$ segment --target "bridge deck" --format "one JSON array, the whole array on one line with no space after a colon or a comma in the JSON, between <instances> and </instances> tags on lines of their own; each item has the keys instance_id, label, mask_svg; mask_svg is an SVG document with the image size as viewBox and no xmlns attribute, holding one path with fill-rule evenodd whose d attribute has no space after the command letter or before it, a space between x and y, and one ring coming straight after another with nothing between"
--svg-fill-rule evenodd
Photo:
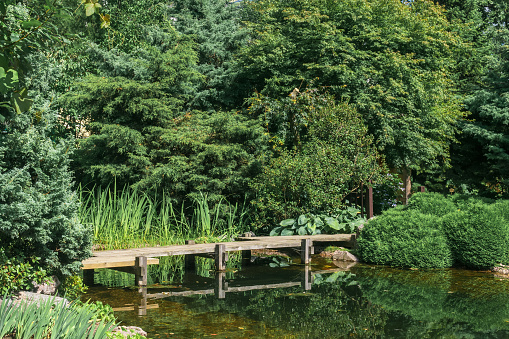
<instances>
[{"instance_id":1,"label":"bridge deck","mask_svg":"<svg viewBox=\"0 0 509 339\"><path fill-rule=\"evenodd\" d=\"M138 248L118 250L94 251L92 257L83 261L83 270L102 268L129 267L135 266L135 257L148 257L147 264L158 264L158 257L181 255L206 254L214 254L216 249L217 245L224 245L224 252L237 251L245 251L263 249L273 249L299 247L301 246L302 240L309 239L313 242L342 242L346 244L352 244L355 239L355 234L338 234L334 235L293 236L261 237L246 237L239 241L219 243L177 245Z\"/></svg>"}]
</instances>

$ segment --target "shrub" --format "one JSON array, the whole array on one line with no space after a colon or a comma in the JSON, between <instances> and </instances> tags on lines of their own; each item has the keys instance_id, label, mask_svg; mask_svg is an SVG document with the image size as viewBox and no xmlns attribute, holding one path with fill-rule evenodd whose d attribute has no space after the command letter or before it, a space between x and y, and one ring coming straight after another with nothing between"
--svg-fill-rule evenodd
<instances>
[{"instance_id":1,"label":"shrub","mask_svg":"<svg viewBox=\"0 0 509 339\"><path fill-rule=\"evenodd\" d=\"M453 201L439 193L416 193L412 195L406 208L409 209L416 210L424 214L429 214L434 216L441 217L451 212L456 211L456 207Z\"/></svg>"},{"instance_id":2,"label":"shrub","mask_svg":"<svg viewBox=\"0 0 509 339\"><path fill-rule=\"evenodd\" d=\"M494 210L508 222L509 222L509 200L500 200L493 205Z\"/></svg>"},{"instance_id":3,"label":"shrub","mask_svg":"<svg viewBox=\"0 0 509 339\"><path fill-rule=\"evenodd\" d=\"M33 288L32 281L36 281L38 284L44 282L46 277L46 270L37 267L40 258L32 257L26 260L16 258L8 259L4 254L2 249L0 247L0 295L7 293L16 292L22 290L30 290Z\"/></svg>"},{"instance_id":4,"label":"shrub","mask_svg":"<svg viewBox=\"0 0 509 339\"><path fill-rule=\"evenodd\" d=\"M432 215L424 214L416 210L397 207L374 219L370 220L362 230L358 243L358 253L362 260L368 263L380 264L401 267L430 268L443 268L452 266L452 257L445 236L438 226L439 218Z\"/></svg>"},{"instance_id":5,"label":"shrub","mask_svg":"<svg viewBox=\"0 0 509 339\"><path fill-rule=\"evenodd\" d=\"M459 264L468 268L481 269L490 268L498 263L507 262L507 255L509 243L509 222L499 215L498 208L478 202L465 205L463 209L447 215L442 219L444 232L445 232L455 261Z\"/></svg>"},{"instance_id":6,"label":"shrub","mask_svg":"<svg viewBox=\"0 0 509 339\"><path fill-rule=\"evenodd\" d=\"M69 152L73 145L67 142L54 142L49 136L51 124L40 126L32 124L29 116L17 115L9 124L9 129L0 135L0 208L0 247L3 247L8 257L25 257L36 256L41 258L41 266L51 274L68 275L78 271L82 261L91 255L91 230L78 222L77 214L79 202L72 189L72 174L69 169ZM50 116L43 116L43 119L50 119Z\"/></svg>"}]
</instances>

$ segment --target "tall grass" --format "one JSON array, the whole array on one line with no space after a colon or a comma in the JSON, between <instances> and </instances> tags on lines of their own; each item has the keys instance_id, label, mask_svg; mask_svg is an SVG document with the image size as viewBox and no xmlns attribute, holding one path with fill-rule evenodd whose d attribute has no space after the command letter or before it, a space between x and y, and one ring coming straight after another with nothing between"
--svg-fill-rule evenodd
<instances>
[{"instance_id":1,"label":"tall grass","mask_svg":"<svg viewBox=\"0 0 509 339\"><path fill-rule=\"evenodd\" d=\"M186 205L185 202L176 207L167 194L150 196L133 188L125 187L119 191L114 187L100 188L89 190L80 189L81 206L79 213L82 223L90 225L93 229L96 246L107 249L125 248L152 245L160 245L181 244L187 239L195 239L200 238L206 241L215 241L227 239L247 229L247 210L244 205L240 207L229 203L223 199L211 206L206 195L202 194Z\"/></svg>"}]
</instances>

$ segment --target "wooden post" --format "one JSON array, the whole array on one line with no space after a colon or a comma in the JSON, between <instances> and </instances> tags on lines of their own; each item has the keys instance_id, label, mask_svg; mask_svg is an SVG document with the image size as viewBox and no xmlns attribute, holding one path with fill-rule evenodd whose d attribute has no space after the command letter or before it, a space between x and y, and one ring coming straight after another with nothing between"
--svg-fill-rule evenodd
<instances>
[{"instance_id":1,"label":"wooden post","mask_svg":"<svg viewBox=\"0 0 509 339\"><path fill-rule=\"evenodd\" d=\"M223 299L225 298L225 294L227 287L227 285L225 281L225 273L224 271L222 272L217 272L216 275L216 283L214 287L214 291L215 295L218 299Z\"/></svg>"},{"instance_id":2,"label":"wooden post","mask_svg":"<svg viewBox=\"0 0 509 339\"><path fill-rule=\"evenodd\" d=\"M195 255L193 254L187 254L184 256L185 264L185 270L195 270ZM185 243L187 245L194 245L196 241L192 240L186 240Z\"/></svg>"},{"instance_id":3,"label":"wooden post","mask_svg":"<svg viewBox=\"0 0 509 339\"><path fill-rule=\"evenodd\" d=\"M369 219L373 218L373 188L369 185L367 189L367 198L366 209L367 219ZM370 179L370 184L371 184L372 183Z\"/></svg>"},{"instance_id":4,"label":"wooden post","mask_svg":"<svg viewBox=\"0 0 509 339\"><path fill-rule=\"evenodd\" d=\"M138 308L138 315L141 316L145 316L147 313L147 288L145 287L140 287L137 291L141 294L141 298L140 305Z\"/></svg>"},{"instance_id":5,"label":"wooden post","mask_svg":"<svg viewBox=\"0 0 509 339\"><path fill-rule=\"evenodd\" d=\"M365 184L361 183L360 195L361 211L361 217L364 218L364 185Z\"/></svg>"},{"instance_id":6,"label":"wooden post","mask_svg":"<svg viewBox=\"0 0 509 339\"><path fill-rule=\"evenodd\" d=\"M419 186L419 192L423 192L422 193L426 192L425 186Z\"/></svg>"},{"instance_id":7,"label":"wooden post","mask_svg":"<svg viewBox=\"0 0 509 339\"><path fill-rule=\"evenodd\" d=\"M242 250L242 265L245 266L249 265L251 262L251 257L252 255L251 250Z\"/></svg>"},{"instance_id":8,"label":"wooden post","mask_svg":"<svg viewBox=\"0 0 509 339\"><path fill-rule=\"evenodd\" d=\"M86 269L88 270L83 270L83 282L85 285L90 287L95 285L94 277L95 271L94 269Z\"/></svg>"},{"instance_id":9,"label":"wooden post","mask_svg":"<svg viewBox=\"0 0 509 339\"><path fill-rule=\"evenodd\" d=\"M224 271L225 269L226 256L225 245L223 244L217 244L215 247L215 258L216 270L219 271Z\"/></svg>"},{"instance_id":10,"label":"wooden post","mask_svg":"<svg viewBox=\"0 0 509 339\"><path fill-rule=\"evenodd\" d=\"M135 258L135 283L139 286L146 286L147 284L147 257L141 256Z\"/></svg>"},{"instance_id":11,"label":"wooden post","mask_svg":"<svg viewBox=\"0 0 509 339\"><path fill-rule=\"evenodd\" d=\"M307 291L311 290L313 277L309 266L310 265L306 265L303 272L302 271L303 277L303 287L305 291Z\"/></svg>"},{"instance_id":12,"label":"wooden post","mask_svg":"<svg viewBox=\"0 0 509 339\"><path fill-rule=\"evenodd\" d=\"M307 265L310 263L311 259L311 251L312 243L311 239L307 238L309 239L302 239L301 244L301 263Z\"/></svg>"}]
</instances>

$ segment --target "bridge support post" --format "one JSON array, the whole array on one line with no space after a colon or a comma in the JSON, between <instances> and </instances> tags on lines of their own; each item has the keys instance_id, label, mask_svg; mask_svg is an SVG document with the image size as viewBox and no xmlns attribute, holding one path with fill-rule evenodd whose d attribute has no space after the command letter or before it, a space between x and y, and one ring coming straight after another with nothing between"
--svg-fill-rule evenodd
<instances>
[{"instance_id":1,"label":"bridge support post","mask_svg":"<svg viewBox=\"0 0 509 339\"><path fill-rule=\"evenodd\" d=\"M195 270L195 255L193 254L186 254L184 258L185 264L185 270ZM187 245L194 245L196 241L192 240L186 240L185 243Z\"/></svg>"},{"instance_id":2,"label":"bridge support post","mask_svg":"<svg viewBox=\"0 0 509 339\"><path fill-rule=\"evenodd\" d=\"M227 258L227 254L225 250L225 245L223 244L217 244L215 247L215 260L216 270L219 271L225 271Z\"/></svg>"},{"instance_id":3,"label":"bridge support post","mask_svg":"<svg viewBox=\"0 0 509 339\"><path fill-rule=\"evenodd\" d=\"M301 263L306 265L310 264L311 260L312 247L312 243L311 239L307 238L309 239L302 239L301 244Z\"/></svg>"},{"instance_id":4,"label":"bridge support post","mask_svg":"<svg viewBox=\"0 0 509 339\"><path fill-rule=\"evenodd\" d=\"M249 265L251 262L251 257L252 255L251 250L242 250L242 265Z\"/></svg>"},{"instance_id":5,"label":"bridge support post","mask_svg":"<svg viewBox=\"0 0 509 339\"><path fill-rule=\"evenodd\" d=\"M313 278L309 265L306 265L303 272L302 271L303 279L302 281L304 290L307 291L311 290L313 279Z\"/></svg>"},{"instance_id":6,"label":"bridge support post","mask_svg":"<svg viewBox=\"0 0 509 339\"><path fill-rule=\"evenodd\" d=\"M94 278L95 270L93 269L86 269L88 270L83 270L83 283L87 286L94 286L95 282L94 283Z\"/></svg>"},{"instance_id":7,"label":"bridge support post","mask_svg":"<svg viewBox=\"0 0 509 339\"><path fill-rule=\"evenodd\" d=\"M147 257L141 256L135 258L135 281L136 285L140 286L146 286L147 284L147 276L148 272L147 265Z\"/></svg>"},{"instance_id":8,"label":"bridge support post","mask_svg":"<svg viewBox=\"0 0 509 339\"><path fill-rule=\"evenodd\" d=\"M217 272L216 275L216 283L214 287L214 292L215 296L219 299L224 299L226 294L225 295L228 286L225 280L225 273L224 271L222 272Z\"/></svg>"},{"instance_id":9,"label":"bridge support post","mask_svg":"<svg viewBox=\"0 0 509 339\"><path fill-rule=\"evenodd\" d=\"M147 288L145 287L140 287L138 291L139 292L141 296L140 305L138 308L138 315L141 316L145 316L147 313Z\"/></svg>"}]
</instances>

